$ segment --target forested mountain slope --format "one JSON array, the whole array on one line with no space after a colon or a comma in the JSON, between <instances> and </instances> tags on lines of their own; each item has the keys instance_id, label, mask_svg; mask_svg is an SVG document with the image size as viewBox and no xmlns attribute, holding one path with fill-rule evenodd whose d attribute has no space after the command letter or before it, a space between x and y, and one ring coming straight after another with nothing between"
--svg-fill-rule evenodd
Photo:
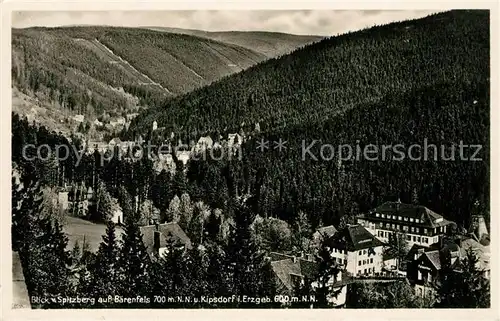
<instances>
[{"instance_id":1,"label":"forested mountain slope","mask_svg":"<svg viewBox=\"0 0 500 321\"><path fill-rule=\"evenodd\" d=\"M325 37L310 35L297 35L275 32L251 31L246 32L240 31L225 31L211 32L200 30L161 27L147 27L148 29L153 30L173 33L193 35L243 47L263 54L270 58L289 53L295 49L304 45L320 40Z\"/></svg>"},{"instance_id":2,"label":"forested mountain slope","mask_svg":"<svg viewBox=\"0 0 500 321\"><path fill-rule=\"evenodd\" d=\"M489 35L489 14L485 11L451 11L416 20L382 26L325 40L284 57L266 62L172 101L139 117L129 133L140 132L154 120L183 134L196 135L226 130L251 132L258 121L262 132L256 133L243 145L242 160L194 160L189 163L188 178L195 182L194 194L213 206L225 203L219 192L226 190L244 193L249 185L258 184L255 209L260 215L278 217L295 224L305 212L313 226L344 223L386 201L401 198L402 202L422 204L463 226L468 226L471 214L478 213L489 219L489 110L490 106ZM345 144L363 150L368 144L375 144L379 151L374 161L364 158L338 161L338 146ZM403 159L393 159L394 153L388 152L385 158L380 153L382 146L402 144ZM475 156L475 148L465 149L463 158L459 150L459 144L482 146ZM414 144L420 146L415 159L409 159L408 148ZM280 139L287 142L285 151L278 151L274 143ZM316 140L311 152L317 160L302 152ZM427 159L422 155L426 140L431 147ZM323 149L325 157L320 157L322 143L331 145L335 150ZM261 139L269 142L267 150L258 149Z\"/></svg>"},{"instance_id":3,"label":"forested mountain slope","mask_svg":"<svg viewBox=\"0 0 500 321\"><path fill-rule=\"evenodd\" d=\"M150 125L156 119L160 126L166 126L176 130L195 132L229 129L239 129L242 123L251 128L258 121L262 130L293 125L328 118L340 112L360 105L379 101L389 95L394 95L425 86L430 86L446 81L477 83L489 77L489 17L487 11L453 11L432 15L422 19L390 24L326 39L279 58L266 61L243 72L221 80L211 85L169 101L160 108L152 109L137 118L137 123L130 128L138 132Z\"/></svg>"},{"instance_id":4,"label":"forested mountain slope","mask_svg":"<svg viewBox=\"0 0 500 321\"><path fill-rule=\"evenodd\" d=\"M13 86L28 96L39 100L39 104L33 107L25 101L14 109L20 112L27 108L55 109L60 111L62 124L67 120L67 114L83 114L92 120L106 113L112 117L134 112L144 107L160 104L167 98L190 91L233 73L238 72L266 59L266 55L235 45L189 35L174 34L143 29L104 27L63 27L59 28L42 28L12 29L12 70ZM48 119L43 123L53 128Z\"/></svg>"}]
</instances>

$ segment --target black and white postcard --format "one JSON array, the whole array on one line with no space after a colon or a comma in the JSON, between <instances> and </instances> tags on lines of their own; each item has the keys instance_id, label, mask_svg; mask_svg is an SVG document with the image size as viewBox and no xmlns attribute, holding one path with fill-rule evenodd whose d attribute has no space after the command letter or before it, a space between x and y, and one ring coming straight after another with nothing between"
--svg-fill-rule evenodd
<instances>
[{"instance_id":1,"label":"black and white postcard","mask_svg":"<svg viewBox=\"0 0 500 321\"><path fill-rule=\"evenodd\" d=\"M321 311L325 317L362 309L415 309L408 314L447 309L466 309L478 319L484 311L494 311L496 234L494 181L494 108L498 67L492 68L499 16L494 3L462 8L396 8L309 9L305 2L303 8L247 9L200 9L193 3L190 10L142 9L71 7L6 8L10 26L6 33L8 68L1 68L9 105L3 105L7 170L2 231L6 240L2 245L8 278L7 311L67 310L116 312L126 310L199 310L269 309L287 311Z\"/></svg>"}]
</instances>

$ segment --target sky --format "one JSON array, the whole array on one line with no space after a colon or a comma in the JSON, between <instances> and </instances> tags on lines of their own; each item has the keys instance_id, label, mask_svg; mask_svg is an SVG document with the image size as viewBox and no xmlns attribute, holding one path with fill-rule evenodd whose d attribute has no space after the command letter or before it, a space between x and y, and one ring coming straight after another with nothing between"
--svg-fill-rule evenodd
<instances>
[{"instance_id":1,"label":"sky","mask_svg":"<svg viewBox=\"0 0 500 321\"><path fill-rule=\"evenodd\" d=\"M165 11L18 11L12 13L12 27L21 28L36 26L44 26L49 27L69 25L105 25L135 27L170 27L211 31L270 31L296 34L329 36L373 26L398 21L423 17L437 10L292 10L286 11L278 10L217 11L213 10Z\"/></svg>"}]
</instances>

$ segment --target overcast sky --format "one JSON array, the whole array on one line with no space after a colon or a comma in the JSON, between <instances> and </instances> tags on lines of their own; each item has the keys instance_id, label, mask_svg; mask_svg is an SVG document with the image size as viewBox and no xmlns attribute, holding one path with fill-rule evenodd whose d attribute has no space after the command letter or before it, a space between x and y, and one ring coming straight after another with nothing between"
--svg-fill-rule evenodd
<instances>
[{"instance_id":1,"label":"overcast sky","mask_svg":"<svg viewBox=\"0 0 500 321\"><path fill-rule=\"evenodd\" d=\"M396 10L312 10L290 11L272 10L264 11L260 10L242 11L209 11L193 10L191 11L62 11L20 11L12 13L12 26L18 28L37 26L90 25L106 25L135 27L142 26L152 26L169 27L215 31L237 30L246 31L253 30L272 31L296 34L325 35L333 35L385 23L422 17L436 11L426 10L410 10L406 11Z\"/></svg>"}]
</instances>

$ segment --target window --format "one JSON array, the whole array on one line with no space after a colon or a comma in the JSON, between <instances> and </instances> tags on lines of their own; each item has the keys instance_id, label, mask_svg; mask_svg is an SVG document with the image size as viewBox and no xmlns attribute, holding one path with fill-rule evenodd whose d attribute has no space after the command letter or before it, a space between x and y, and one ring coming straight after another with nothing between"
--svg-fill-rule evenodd
<instances>
[{"instance_id":1,"label":"window","mask_svg":"<svg viewBox=\"0 0 500 321\"><path fill-rule=\"evenodd\" d=\"M362 264L365 265L366 264L366 260L363 260Z\"/></svg>"},{"instance_id":2,"label":"window","mask_svg":"<svg viewBox=\"0 0 500 321\"><path fill-rule=\"evenodd\" d=\"M419 219L415 219L415 222L418 223L421 221Z\"/></svg>"},{"instance_id":3,"label":"window","mask_svg":"<svg viewBox=\"0 0 500 321\"><path fill-rule=\"evenodd\" d=\"M366 255L367 254L367 250L363 250L363 254Z\"/></svg>"},{"instance_id":4,"label":"window","mask_svg":"<svg viewBox=\"0 0 500 321\"><path fill-rule=\"evenodd\" d=\"M388 223L386 223L386 228L390 228L390 224Z\"/></svg>"},{"instance_id":5,"label":"window","mask_svg":"<svg viewBox=\"0 0 500 321\"><path fill-rule=\"evenodd\" d=\"M424 233L427 234L427 228L424 228Z\"/></svg>"},{"instance_id":6,"label":"window","mask_svg":"<svg viewBox=\"0 0 500 321\"><path fill-rule=\"evenodd\" d=\"M395 229L395 224L392 224L392 229Z\"/></svg>"},{"instance_id":7,"label":"window","mask_svg":"<svg viewBox=\"0 0 500 321\"><path fill-rule=\"evenodd\" d=\"M421 243L419 242L421 242L421 238L419 235L417 238L417 242Z\"/></svg>"},{"instance_id":8,"label":"window","mask_svg":"<svg viewBox=\"0 0 500 321\"><path fill-rule=\"evenodd\" d=\"M396 220L396 216L394 215L393 214L392 219Z\"/></svg>"},{"instance_id":9,"label":"window","mask_svg":"<svg viewBox=\"0 0 500 321\"><path fill-rule=\"evenodd\" d=\"M361 263L363 262L359 261L358 262L358 266L361 266Z\"/></svg>"},{"instance_id":10,"label":"window","mask_svg":"<svg viewBox=\"0 0 500 321\"><path fill-rule=\"evenodd\" d=\"M381 217L384 218L385 218L385 214L381 214Z\"/></svg>"},{"instance_id":11,"label":"window","mask_svg":"<svg viewBox=\"0 0 500 321\"><path fill-rule=\"evenodd\" d=\"M412 218L410 218L410 222L414 222L414 219Z\"/></svg>"},{"instance_id":12,"label":"window","mask_svg":"<svg viewBox=\"0 0 500 321\"><path fill-rule=\"evenodd\" d=\"M400 229L400 225L398 223L397 225L397 229L399 230Z\"/></svg>"},{"instance_id":13,"label":"window","mask_svg":"<svg viewBox=\"0 0 500 321\"><path fill-rule=\"evenodd\" d=\"M404 221L408 221L408 218L406 217L404 217Z\"/></svg>"},{"instance_id":14,"label":"window","mask_svg":"<svg viewBox=\"0 0 500 321\"><path fill-rule=\"evenodd\" d=\"M373 258L370 258L370 263L373 263Z\"/></svg>"},{"instance_id":15,"label":"window","mask_svg":"<svg viewBox=\"0 0 500 321\"><path fill-rule=\"evenodd\" d=\"M411 227L411 232L414 232L415 230L415 228L413 227Z\"/></svg>"},{"instance_id":16,"label":"window","mask_svg":"<svg viewBox=\"0 0 500 321\"><path fill-rule=\"evenodd\" d=\"M403 231L407 232L408 230L408 226L404 225L406 226L403 226Z\"/></svg>"},{"instance_id":17,"label":"window","mask_svg":"<svg viewBox=\"0 0 500 321\"><path fill-rule=\"evenodd\" d=\"M358 251L360 252L357 254L362 255L362 251Z\"/></svg>"},{"instance_id":18,"label":"window","mask_svg":"<svg viewBox=\"0 0 500 321\"><path fill-rule=\"evenodd\" d=\"M364 270L364 274L367 274L367 270L365 268Z\"/></svg>"},{"instance_id":19,"label":"window","mask_svg":"<svg viewBox=\"0 0 500 321\"><path fill-rule=\"evenodd\" d=\"M409 235L407 235L407 240L410 241L411 241L411 236Z\"/></svg>"},{"instance_id":20,"label":"window","mask_svg":"<svg viewBox=\"0 0 500 321\"><path fill-rule=\"evenodd\" d=\"M376 213L376 217L379 217L381 215L378 213Z\"/></svg>"},{"instance_id":21,"label":"window","mask_svg":"<svg viewBox=\"0 0 500 321\"><path fill-rule=\"evenodd\" d=\"M423 239L423 243L428 243L428 238L426 237L421 238Z\"/></svg>"},{"instance_id":22,"label":"window","mask_svg":"<svg viewBox=\"0 0 500 321\"><path fill-rule=\"evenodd\" d=\"M416 236L413 236L413 242L416 242Z\"/></svg>"},{"instance_id":23,"label":"window","mask_svg":"<svg viewBox=\"0 0 500 321\"><path fill-rule=\"evenodd\" d=\"M420 270L418 270L418 280L422 280L422 274Z\"/></svg>"},{"instance_id":24,"label":"window","mask_svg":"<svg viewBox=\"0 0 500 321\"><path fill-rule=\"evenodd\" d=\"M398 216L398 220L402 220L402 217L400 216Z\"/></svg>"}]
</instances>

